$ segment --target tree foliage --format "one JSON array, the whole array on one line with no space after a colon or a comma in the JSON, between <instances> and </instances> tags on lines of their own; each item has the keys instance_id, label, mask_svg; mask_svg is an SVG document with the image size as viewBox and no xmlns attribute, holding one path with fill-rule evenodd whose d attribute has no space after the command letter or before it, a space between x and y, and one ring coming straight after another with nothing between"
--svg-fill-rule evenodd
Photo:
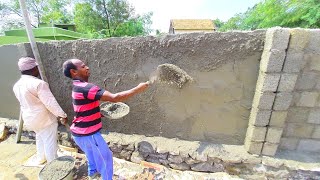
<instances>
[{"instance_id":1,"label":"tree foliage","mask_svg":"<svg viewBox=\"0 0 320 180\"><path fill-rule=\"evenodd\" d=\"M26 0L26 5L30 16L34 23L33 22L32 26L36 27L41 23L67 23L71 21L71 16L67 11L65 7L69 2L70 4L70 0ZM8 17L9 19L14 15L18 16L22 18L22 15L19 3L19 0L11 0L13 1L9 1L6 3L0 3L0 13L1 15L4 19ZM14 23L9 21L8 23Z\"/></svg>"},{"instance_id":2,"label":"tree foliage","mask_svg":"<svg viewBox=\"0 0 320 180\"><path fill-rule=\"evenodd\" d=\"M43 13L41 18L41 22L46 23L68 23L72 22L72 15L67 11L66 6L72 1L70 0L47 0L44 2L48 3L44 6Z\"/></svg>"},{"instance_id":3,"label":"tree foliage","mask_svg":"<svg viewBox=\"0 0 320 180\"><path fill-rule=\"evenodd\" d=\"M98 13L99 12L95 11L89 3L77 3L75 7L74 21L75 25L76 23L77 31L90 34L91 34L98 31L96 30L101 30L104 28L104 24L102 19Z\"/></svg>"},{"instance_id":4,"label":"tree foliage","mask_svg":"<svg viewBox=\"0 0 320 180\"><path fill-rule=\"evenodd\" d=\"M87 0L76 4L75 8L75 12L74 21L76 25L78 31L85 33L91 34L95 38L99 38L119 36L132 36L145 35L149 33L151 29L150 30L151 19L152 13L148 13L143 15L136 15L132 6L125 0Z\"/></svg>"},{"instance_id":5,"label":"tree foliage","mask_svg":"<svg viewBox=\"0 0 320 180\"><path fill-rule=\"evenodd\" d=\"M216 29L220 29L224 24L225 23L221 20L217 18L218 19L213 20L214 25Z\"/></svg>"},{"instance_id":6,"label":"tree foliage","mask_svg":"<svg viewBox=\"0 0 320 180\"><path fill-rule=\"evenodd\" d=\"M262 28L267 28L276 26L287 27L320 28L320 4L319 0L265 0L248 9L245 13L240 13L229 19L220 29L220 31L235 30L252 30Z\"/></svg>"},{"instance_id":7,"label":"tree foliage","mask_svg":"<svg viewBox=\"0 0 320 180\"><path fill-rule=\"evenodd\" d=\"M117 36L136 36L149 34L151 31L150 26L152 23L151 18L153 13L149 13L141 15L135 14L134 8L125 0L73 0L75 1L67 0L26 0L26 4L34 27L36 27L41 23L50 23L54 24L59 23L75 23L77 32L89 34L94 38L103 38ZM18 0L13 0L6 3L0 3L0 15L4 20L5 17L20 16L22 20L22 16ZM23 26L22 21L16 21L11 19L3 25L2 30L7 30L11 28L18 28ZM66 7L71 4L72 2L73 8L69 14Z\"/></svg>"}]
</instances>

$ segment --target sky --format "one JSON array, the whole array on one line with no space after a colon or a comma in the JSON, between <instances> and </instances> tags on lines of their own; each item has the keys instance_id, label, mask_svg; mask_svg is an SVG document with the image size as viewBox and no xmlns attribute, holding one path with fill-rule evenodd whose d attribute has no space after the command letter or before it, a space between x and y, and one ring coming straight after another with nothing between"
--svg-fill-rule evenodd
<instances>
[{"instance_id":1,"label":"sky","mask_svg":"<svg viewBox=\"0 0 320 180\"><path fill-rule=\"evenodd\" d=\"M151 27L153 30L158 29L162 32L169 32L170 19L214 19L218 18L224 21L226 21L237 13L245 12L249 7L253 7L257 3L262 0L127 0L135 9L137 14L143 14L152 11L153 15L152 19L153 23Z\"/></svg>"},{"instance_id":2,"label":"sky","mask_svg":"<svg viewBox=\"0 0 320 180\"><path fill-rule=\"evenodd\" d=\"M153 23L151 27L154 30L158 29L162 32L166 33L169 31L170 19L214 19L218 18L224 21L226 21L237 13L241 13L246 11L249 7L253 7L254 5L263 0L127 0L135 9L137 14L143 14L149 12L153 12L152 21ZM10 0L0 0L0 2L8 1ZM2 25L0 20L0 29ZM156 33L154 31L152 34Z\"/></svg>"}]
</instances>

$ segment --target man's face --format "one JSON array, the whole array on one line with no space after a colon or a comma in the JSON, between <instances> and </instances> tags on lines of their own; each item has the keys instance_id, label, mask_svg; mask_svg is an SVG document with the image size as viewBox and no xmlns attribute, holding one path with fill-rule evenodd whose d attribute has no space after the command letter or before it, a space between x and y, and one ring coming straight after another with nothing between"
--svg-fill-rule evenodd
<instances>
[{"instance_id":1,"label":"man's face","mask_svg":"<svg viewBox=\"0 0 320 180\"><path fill-rule=\"evenodd\" d=\"M76 59L77 60L73 60L72 62L77 68L76 73L77 73L76 75L80 78L87 81L90 75L89 67L80 60Z\"/></svg>"},{"instance_id":2,"label":"man's face","mask_svg":"<svg viewBox=\"0 0 320 180\"><path fill-rule=\"evenodd\" d=\"M37 65L37 69L36 67L34 74L35 73L34 75L40 79L41 79L39 69Z\"/></svg>"}]
</instances>

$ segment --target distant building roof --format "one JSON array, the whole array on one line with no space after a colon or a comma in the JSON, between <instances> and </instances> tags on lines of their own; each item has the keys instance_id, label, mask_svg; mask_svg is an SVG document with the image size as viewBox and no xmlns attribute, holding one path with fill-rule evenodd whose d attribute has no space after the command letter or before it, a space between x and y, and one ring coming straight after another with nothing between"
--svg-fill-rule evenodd
<instances>
[{"instance_id":1,"label":"distant building roof","mask_svg":"<svg viewBox=\"0 0 320 180\"><path fill-rule=\"evenodd\" d=\"M176 30L213 30L215 29L214 25L213 20L207 19L172 19L170 22L170 27L174 28Z\"/></svg>"}]
</instances>

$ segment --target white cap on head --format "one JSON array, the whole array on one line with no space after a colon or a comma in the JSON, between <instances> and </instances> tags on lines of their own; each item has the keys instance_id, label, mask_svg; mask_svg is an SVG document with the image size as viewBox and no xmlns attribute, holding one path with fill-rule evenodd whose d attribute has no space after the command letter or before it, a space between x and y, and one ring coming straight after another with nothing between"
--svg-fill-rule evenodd
<instances>
[{"instance_id":1,"label":"white cap on head","mask_svg":"<svg viewBox=\"0 0 320 180\"><path fill-rule=\"evenodd\" d=\"M20 58L18 62L18 66L20 71L30 70L31 69L37 66L38 66L38 64L34 58L28 57L22 57L24 58Z\"/></svg>"}]
</instances>

